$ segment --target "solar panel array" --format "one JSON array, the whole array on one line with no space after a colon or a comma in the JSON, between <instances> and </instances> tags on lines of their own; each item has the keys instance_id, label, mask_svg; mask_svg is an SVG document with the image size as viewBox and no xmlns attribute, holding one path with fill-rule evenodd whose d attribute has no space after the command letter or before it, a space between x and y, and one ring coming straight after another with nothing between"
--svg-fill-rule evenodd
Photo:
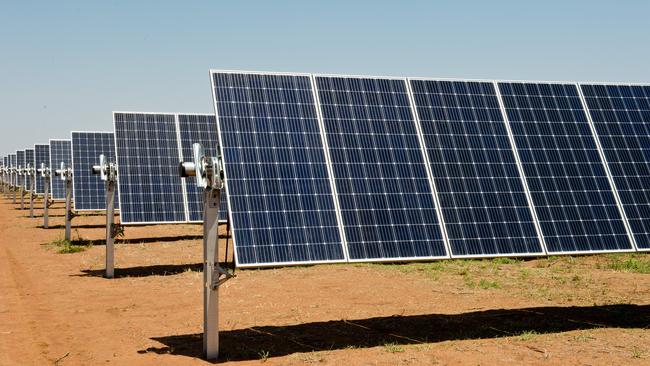
<instances>
[{"instance_id":1,"label":"solar panel array","mask_svg":"<svg viewBox=\"0 0 650 366\"><path fill-rule=\"evenodd\" d=\"M650 85L641 85L443 80L437 79L211 71L215 115L123 112L114 112L115 134L73 132L72 140L58 140L7 156L2 162L5 166L25 168L28 162L39 168L42 161L54 171L62 161L74 167L75 210L104 210L104 183L90 172L101 153L118 162L118 201L122 224L198 222L202 221L202 193L194 178L179 178L178 163L192 160L192 143L199 142L213 157L221 145L229 192L222 194L220 221L229 219L232 226L237 266L257 266L356 261L386 261L465 257L516 256L650 250L650 110ZM65 199L65 182L52 178L52 198ZM11 183L29 185L29 176L16 181L15 174ZM36 192L43 192L43 180L38 174Z\"/></svg>"},{"instance_id":2,"label":"solar panel array","mask_svg":"<svg viewBox=\"0 0 650 366\"><path fill-rule=\"evenodd\" d=\"M26 149L25 152L25 158L26 166L29 165L33 170L34 168L34 149ZM32 173L25 176L25 188L27 189L31 189L31 183L33 175L33 173Z\"/></svg>"},{"instance_id":3,"label":"solar panel array","mask_svg":"<svg viewBox=\"0 0 650 366\"><path fill-rule=\"evenodd\" d=\"M641 250L650 250L650 90L650 86L632 85L601 85L587 84L580 87L601 146L637 246Z\"/></svg>"},{"instance_id":4,"label":"solar panel array","mask_svg":"<svg viewBox=\"0 0 650 366\"><path fill-rule=\"evenodd\" d=\"M609 252L650 249L650 189L643 183L650 178L650 86L602 86L569 84L357 77L212 71L213 95L229 191L229 205L238 266L255 266L342 261L402 260L447 257L481 257ZM328 237L303 235L315 227L332 232ZM296 188L276 185L277 181L296 182ZM322 256L304 255L311 249L319 250ZM318 206L321 217L308 213ZM300 200L315 198L316 206Z\"/></svg>"},{"instance_id":5,"label":"solar panel array","mask_svg":"<svg viewBox=\"0 0 650 366\"><path fill-rule=\"evenodd\" d=\"M49 141L50 151L50 161L49 166L51 170L52 174L50 181L52 199L57 200L62 200L66 199L66 183L58 177L54 175L55 170L60 169L61 162L65 163L66 166L70 167L72 163L71 148L71 140L56 140L52 139Z\"/></svg>"},{"instance_id":6,"label":"solar panel array","mask_svg":"<svg viewBox=\"0 0 650 366\"><path fill-rule=\"evenodd\" d=\"M36 169L40 169L43 162L46 168L50 166L50 157L49 144L36 144L34 147L35 154L34 161L34 165ZM45 180L40 173L36 173L36 183L35 188L37 194L44 194L45 190Z\"/></svg>"},{"instance_id":7,"label":"solar panel array","mask_svg":"<svg viewBox=\"0 0 650 366\"><path fill-rule=\"evenodd\" d=\"M193 156L192 147L193 143L201 143L207 153L213 156L217 156L217 146L218 142L216 120L214 115L194 114L177 114L182 161L192 161ZM196 181L194 177L183 178L183 182L188 200L188 209L189 217L188 221L193 222L198 222L202 221L203 207L203 196L202 189L196 185ZM221 196L220 221L227 221L227 197L224 189Z\"/></svg>"},{"instance_id":8,"label":"solar panel array","mask_svg":"<svg viewBox=\"0 0 650 366\"><path fill-rule=\"evenodd\" d=\"M110 162L115 162L115 155L114 134L111 132L71 132L72 150L74 203L74 209L77 211L106 210L106 197L105 182L92 172L92 165L99 165L99 155L104 154ZM116 200L115 208L119 209L119 204Z\"/></svg>"}]
</instances>

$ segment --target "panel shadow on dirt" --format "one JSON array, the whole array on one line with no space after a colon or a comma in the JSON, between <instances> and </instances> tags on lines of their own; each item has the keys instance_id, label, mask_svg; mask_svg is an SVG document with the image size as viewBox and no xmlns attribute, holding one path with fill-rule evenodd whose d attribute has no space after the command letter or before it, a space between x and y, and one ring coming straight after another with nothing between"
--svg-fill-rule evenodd
<instances>
[{"instance_id":1,"label":"panel shadow on dirt","mask_svg":"<svg viewBox=\"0 0 650 366\"><path fill-rule=\"evenodd\" d=\"M405 345L423 343L433 343L454 340L485 339L519 335L525 332L552 333L599 328L646 328L650 326L650 305L605 305L578 307L541 307L517 309L489 310L450 315L444 314L381 317L355 320L343 320L282 326L264 326L235 330L228 330L220 332L220 360L236 361L260 359L261 352L268 352L268 357L276 357L305 352L334 350L349 348L369 348L391 343ZM137 352L181 355L196 358L202 358L202 334L197 334L156 337L150 339L163 343L162 347L145 349Z\"/></svg>"}]
</instances>

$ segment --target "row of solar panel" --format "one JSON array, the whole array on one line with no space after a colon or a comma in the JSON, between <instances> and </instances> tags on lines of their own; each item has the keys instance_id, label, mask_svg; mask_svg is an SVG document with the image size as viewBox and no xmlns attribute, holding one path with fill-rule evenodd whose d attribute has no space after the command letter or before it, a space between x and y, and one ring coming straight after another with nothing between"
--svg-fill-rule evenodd
<instances>
[{"instance_id":1,"label":"row of solar panel","mask_svg":"<svg viewBox=\"0 0 650 366\"><path fill-rule=\"evenodd\" d=\"M122 193L118 197L116 209L123 200L127 208L121 212L123 224L175 222L197 222L202 220L202 195L193 178L180 179L177 168L180 161L191 159L193 142L201 142L209 152L216 153L217 135L216 121L213 115L186 114L117 113L116 126L118 133L117 151L121 168L118 177L118 191ZM38 168L42 163L53 170L58 168L60 163L73 167L73 187L74 209L78 211L105 210L105 185L100 179L92 174L91 167L98 163L100 153L106 155L109 161L116 162L115 134L111 132L72 132L72 140L50 140L50 145L35 145L36 156L28 161ZM65 182L54 178L50 180L52 199L59 200L65 198ZM44 179L37 174L36 194L44 194ZM8 162L8 166L25 166L23 158L25 151L18 151L17 165ZM225 194L222 203L222 220L227 219ZM15 175L19 180L24 176Z\"/></svg>"},{"instance_id":2,"label":"row of solar panel","mask_svg":"<svg viewBox=\"0 0 650 366\"><path fill-rule=\"evenodd\" d=\"M400 260L439 258L635 250L648 248L649 195L642 184L648 178L647 151L648 90L642 86L458 81L214 72L213 76L214 98L229 185L230 207L238 265L251 266L335 261ZM200 141L186 131L201 131L195 124L183 132L174 115L131 113L114 114L120 176L123 223L185 221L193 208L182 199L189 187L181 184L174 167L180 159L189 160L191 142L214 143L215 137ZM178 135L188 135L189 143L179 152ZM200 198L197 192L195 212L200 212Z\"/></svg>"},{"instance_id":3,"label":"row of solar panel","mask_svg":"<svg viewBox=\"0 0 650 366\"><path fill-rule=\"evenodd\" d=\"M646 123L650 121L650 87L642 86L439 80L251 73L214 71L212 75L213 95L226 171L230 215L238 266L250 266L352 261L384 261L463 257L507 256L645 250L650 249L650 133Z\"/></svg>"}]
</instances>

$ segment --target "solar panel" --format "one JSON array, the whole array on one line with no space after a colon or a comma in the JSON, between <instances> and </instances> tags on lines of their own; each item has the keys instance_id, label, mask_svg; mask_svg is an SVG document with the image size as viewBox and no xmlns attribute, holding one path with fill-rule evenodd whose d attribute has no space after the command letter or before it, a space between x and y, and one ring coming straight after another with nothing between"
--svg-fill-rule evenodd
<instances>
[{"instance_id":1,"label":"solar panel","mask_svg":"<svg viewBox=\"0 0 650 366\"><path fill-rule=\"evenodd\" d=\"M119 202L121 221L124 224L164 223L186 222L186 206L181 179L177 170L180 160L175 114L114 112L116 156L119 174L118 180Z\"/></svg>"},{"instance_id":2,"label":"solar panel","mask_svg":"<svg viewBox=\"0 0 650 366\"><path fill-rule=\"evenodd\" d=\"M50 147L50 161L49 166L52 172L52 176L50 180L52 200L62 200L66 199L66 182L62 180L58 177L54 176L54 171L60 168L61 162L65 162L66 166L71 166L72 162L71 151L71 140L56 140L50 139L49 143Z\"/></svg>"},{"instance_id":3,"label":"solar panel","mask_svg":"<svg viewBox=\"0 0 650 366\"><path fill-rule=\"evenodd\" d=\"M21 150L16 152L16 166L19 168L25 168L25 162L26 164L25 157L25 150ZM25 182L24 175L22 175L22 174L17 177L17 185L23 187L24 187L24 180Z\"/></svg>"},{"instance_id":4,"label":"solar panel","mask_svg":"<svg viewBox=\"0 0 650 366\"><path fill-rule=\"evenodd\" d=\"M45 168L50 166L49 144L36 144L34 148L35 154L34 164L36 169L41 169L41 163L45 163ZM38 172L36 175L36 184L35 186L37 194L44 194L45 190L45 179Z\"/></svg>"},{"instance_id":5,"label":"solar panel","mask_svg":"<svg viewBox=\"0 0 650 366\"><path fill-rule=\"evenodd\" d=\"M25 162L26 162L25 166L29 165L33 168L34 168L33 164L34 158L34 149L26 149L25 152ZM30 174L25 176L25 188L29 190L31 187L32 174Z\"/></svg>"},{"instance_id":6,"label":"solar panel","mask_svg":"<svg viewBox=\"0 0 650 366\"><path fill-rule=\"evenodd\" d=\"M650 188L648 184L650 180L650 85L581 85L581 89L610 171L637 246L641 250L650 250Z\"/></svg>"},{"instance_id":7,"label":"solar panel","mask_svg":"<svg viewBox=\"0 0 650 366\"><path fill-rule=\"evenodd\" d=\"M72 142L73 182L74 198L74 209L77 211L106 210L106 197L105 182L92 172L92 165L99 165L99 156L102 154L106 156L110 162L115 162L115 153L114 134L111 132L71 132ZM120 207L116 204L116 209Z\"/></svg>"},{"instance_id":8,"label":"solar panel","mask_svg":"<svg viewBox=\"0 0 650 366\"><path fill-rule=\"evenodd\" d=\"M6 157L3 157L3 168L7 168L8 166L8 156L4 156ZM2 178L3 183L7 184L7 177L5 173L3 173Z\"/></svg>"},{"instance_id":9,"label":"solar panel","mask_svg":"<svg viewBox=\"0 0 650 366\"><path fill-rule=\"evenodd\" d=\"M500 82L499 87L520 158L526 177L548 251L552 254L604 251L624 251L633 249L600 156L575 84L525 83Z\"/></svg>"},{"instance_id":10,"label":"solar panel","mask_svg":"<svg viewBox=\"0 0 650 366\"><path fill-rule=\"evenodd\" d=\"M228 185L229 211L235 245L235 258L238 266L255 266L346 261L346 257L336 212L311 80L308 74L269 74L212 72L213 94L218 120L219 134Z\"/></svg>"},{"instance_id":11,"label":"solar panel","mask_svg":"<svg viewBox=\"0 0 650 366\"><path fill-rule=\"evenodd\" d=\"M315 79L333 172L349 254L350 261L387 260L403 260L415 258L439 258L448 256L436 210L433 192L409 99L406 81L401 79L315 76Z\"/></svg>"},{"instance_id":12,"label":"solar panel","mask_svg":"<svg viewBox=\"0 0 650 366\"><path fill-rule=\"evenodd\" d=\"M16 158L16 154L10 154L9 157L10 166L11 168L15 168L17 167L16 163L17 159ZM17 186L16 175L14 172L10 178L10 184L14 187L16 187Z\"/></svg>"},{"instance_id":13,"label":"solar panel","mask_svg":"<svg viewBox=\"0 0 650 366\"><path fill-rule=\"evenodd\" d=\"M182 153L182 161L192 161L192 147L193 143L201 143L207 153L213 156L217 156L218 135L217 130L216 120L214 115L195 114L180 114L177 116L180 136L180 142ZM203 190L196 185L196 181L194 177L183 178L183 180L188 199L189 222L198 222L202 221L203 207ZM226 192L224 188L221 195L220 221L227 221L228 213Z\"/></svg>"},{"instance_id":14,"label":"solar panel","mask_svg":"<svg viewBox=\"0 0 650 366\"><path fill-rule=\"evenodd\" d=\"M452 256L539 255L544 253L524 187L500 107L494 84L489 82L426 80L412 79L410 83L424 141L444 220Z\"/></svg>"}]
</instances>

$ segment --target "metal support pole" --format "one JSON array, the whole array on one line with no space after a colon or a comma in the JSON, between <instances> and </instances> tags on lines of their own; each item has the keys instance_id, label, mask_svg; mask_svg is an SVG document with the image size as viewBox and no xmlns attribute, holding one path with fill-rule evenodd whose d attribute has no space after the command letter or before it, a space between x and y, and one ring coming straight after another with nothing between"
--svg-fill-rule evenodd
<instances>
[{"instance_id":1,"label":"metal support pole","mask_svg":"<svg viewBox=\"0 0 650 366\"><path fill-rule=\"evenodd\" d=\"M106 181L106 253L106 278L114 278L114 235L113 231L114 217L114 203L115 181L110 179Z\"/></svg>"},{"instance_id":2,"label":"metal support pole","mask_svg":"<svg viewBox=\"0 0 650 366\"><path fill-rule=\"evenodd\" d=\"M70 241L71 239L71 228L72 210L71 206L72 192L72 181L70 177L66 177L65 184L66 182L66 203L65 226L65 240Z\"/></svg>"},{"instance_id":3,"label":"metal support pole","mask_svg":"<svg viewBox=\"0 0 650 366\"><path fill-rule=\"evenodd\" d=\"M44 208L43 215L44 221L43 226L46 230L49 226L49 195L50 183L50 179L49 175L48 175L44 177Z\"/></svg>"},{"instance_id":4,"label":"metal support pole","mask_svg":"<svg viewBox=\"0 0 650 366\"><path fill-rule=\"evenodd\" d=\"M35 185L36 175L32 173L30 181L29 194L29 207L30 215L29 213L30 218L34 218L34 199Z\"/></svg>"},{"instance_id":5,"label":"metal support pole","mask_svg":"<svg viewBox=\"0 0 650 366\"><path fill-rule=\"evenodd\" d=\"M24 179L23 177L23 182L21 182L20 187L20 209L23 210L25 209L25 201L24 183Z\"/></svg>"},{"instance_id":6,"label":"metal support pole","mask_svg":"<svg viewBox=\"0 0 650 366\"><path fill-rule=\"evenodd\" d=\"M220 200L221 193L219 189L206 188L204 192L204 208L203 212L204 226L204 262L203 266L204 282L204 325L203 348L206 358L210 360L217 360L219 351L218 314L219 289L216 284L219 279L218 264L218 235Z\"/></svg>"},{"instance_id":7,"label":"metal support pole","mask_svg":"<svg viewBox=\"0 0 650 366\"><path fill-rule=\"evenodd\" d=\"M17 198L16 196L17 194L15 185L12 190L13 192L13 204L15 205L17 202ZM13 186L14 178L15 173L12 173L12 184ZM17 179L16 180L17 182Z\"/></svg>"}]
</instances>

